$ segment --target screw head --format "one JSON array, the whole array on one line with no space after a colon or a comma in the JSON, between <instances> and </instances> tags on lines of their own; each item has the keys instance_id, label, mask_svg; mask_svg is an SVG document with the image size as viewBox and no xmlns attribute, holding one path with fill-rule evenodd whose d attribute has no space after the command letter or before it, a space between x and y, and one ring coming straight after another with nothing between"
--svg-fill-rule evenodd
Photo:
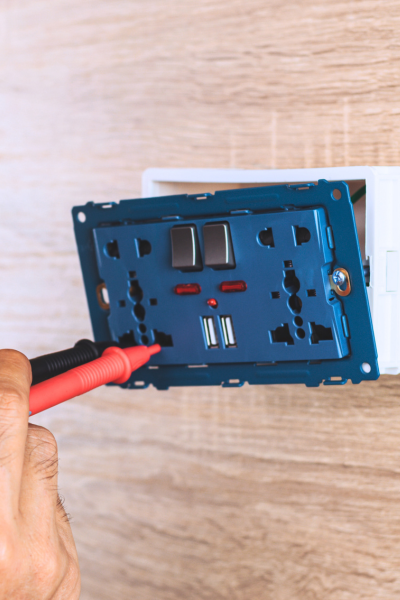
<instances>
[{"instance_id":1,"label":"screw head","mask_svg":"<svg viewBox=\"0 0 400 600\"><path fill-rule=\"evenodd\" d=\"M345 274L341 271L337 269L333 272L332 276L332 280L335 285L339 287L345 284L347 280L347 278Z\"/></svg>"}]
</instances>

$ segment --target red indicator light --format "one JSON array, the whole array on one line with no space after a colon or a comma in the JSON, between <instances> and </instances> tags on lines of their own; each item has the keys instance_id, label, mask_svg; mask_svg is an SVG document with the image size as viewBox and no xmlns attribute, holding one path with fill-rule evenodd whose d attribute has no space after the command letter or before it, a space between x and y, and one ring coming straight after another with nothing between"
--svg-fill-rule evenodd
<instances>
[{"instance_id":1,"label":"red indicator light","mask_svg":"<svg viewBox=\"0 0 400 600\"><path fill-rule=\"evenodd\" d=\"M195 295L200 294L201 290L201 288L199 284L195 283L190 283L188 284L179 284L175 286L174 290L177 295Z\"/></svg>"},{"instance_id":2,"label":"red indicator light","mask_svg":"<svg viewBox=\"0 0 400 600\"><path fill-rule=\"evenodd\" d=\"M218 306L218 302L215 298L211 298L207 300L207 304L211 307L213 308L217 308Z\"/></svg>"},{"instance_id":3,"label":"red indicator light","mask_svg":"<svg viewBox=\"0 0 400 600\"><path fill-rule=\"evenodd\" d=\"M241 281L225 281L220 284L220 291L223 292L227 293L236 292L243 292L247 290L247 285L245 281L239 280Z\"/></svg>"}]
</instances>

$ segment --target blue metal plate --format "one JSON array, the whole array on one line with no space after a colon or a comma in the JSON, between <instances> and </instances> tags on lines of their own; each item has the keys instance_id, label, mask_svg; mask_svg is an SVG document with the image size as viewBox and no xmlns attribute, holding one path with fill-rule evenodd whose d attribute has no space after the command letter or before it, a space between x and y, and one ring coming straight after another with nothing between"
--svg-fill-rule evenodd
<instances>
[{"instance_id":1,"label":"blue metal plate","mask_svg":"<svg viewBox=\"0 0 400 600\"><path fill-rule=\"evenodd\" d=\"M379 375L376 351L352 206L345 182L329 183L321 180L318 185L282 186L234 190L203 196L180 196L122 201L116 205L91 204L73 209L74 224L94 332L96 340L126 340L149 344L160 340L165 344L161 353L152 357L151 364L135 372L125 387L133 387L136 380L164 389L171 385L242 385L246 380L250 383L303 383L312 386L322 383L341 383L348 378L357 383L364 379L376 379ZM235 268L216 270L204 265L205 247L202 233L205 223L228 223L235 257ZM200 253L203 258L202 271L183 272L172 267L170 228L187 224L194 226L197 232ZM340 297L332 290L330 275L337 266L349 271L352 290L348 296ZM177 284L197 283L201 288L200 294L180 296L173 291ZM247 288L244 292L224 293L219 289L222 282L239 281L246 282ZM209 349L202 319L213 317L216 344ZM99 306L95 288L102 282L106 284L109 296L109 309ZM223 322L228 315L234 330L234 345L228 345ZM271 243L261 242L264 231L271 233ZM217 309L206 304L209 299L217 300ZM341 199L335 200L333 190L340 190Z\"/></svg>"}]
</instances>

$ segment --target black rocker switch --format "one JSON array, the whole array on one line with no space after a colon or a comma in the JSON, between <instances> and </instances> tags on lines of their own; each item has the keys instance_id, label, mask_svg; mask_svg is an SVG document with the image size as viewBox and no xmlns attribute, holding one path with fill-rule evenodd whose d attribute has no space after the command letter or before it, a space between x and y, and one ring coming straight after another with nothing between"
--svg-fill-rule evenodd
<instances>
[{"instance_id":1,"label":"black rocker switch","mask_svg":"<svg viewBox=\"0 0 400 600\"><path fill-rule=\"evenodd\" d=\"M172 264L173 268L183 271L197 271L202 270L202 261L199 246L196 225L186 225L184 226L178 226L171 228L170 232L171 236L172 254Z\"/></svg>"},{"instance_id":2,"label":"black rocker switch","mask_svg":"<svg viewBox=\"0 0 400 600\"><path fill-rule=\"evenodd\" d=\"M230 233L229 224L225 222L215 223L206 223L203 228L203 232L205 253L205 264L210 267L217 270L231 269L236 267L231 237Z\"/></svg>"}]
</instances>

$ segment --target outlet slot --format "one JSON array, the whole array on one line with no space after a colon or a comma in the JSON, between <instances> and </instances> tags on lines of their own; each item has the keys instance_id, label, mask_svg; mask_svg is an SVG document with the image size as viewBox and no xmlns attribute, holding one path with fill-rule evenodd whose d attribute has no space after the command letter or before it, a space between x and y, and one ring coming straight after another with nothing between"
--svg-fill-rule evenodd
<instances>
[{"instance_id":1,"label":"outlet slot","mask_svg":"<svg viewBox=\"0 0 400 600\"><path fill-rule=\"evenodd\" d=\"M118 340L122 347L125 348L135 346L137 345L133 331L128 331L118 338Z\"/></svg>"},{"instance_id":2,"label":"outlet slot","mask_svg":"<svg viewBox=\"0 0 400 600\"><path fill-rule=\"evenodd\" d=\"M106 244L105 251L106 256L110 257L108 258L119 259L120 257L119 249L118 245L118 241L117 240L113 240Z\"/></svg>"},{"instance_id":3,"label":"outlet slot","mask_svg":"<svg viewBox=\"0 0 400 600\"><path fill-rule=\"evenodd\" d=\"M155 329L153 330L154 342L155 344L159 344L162 347L173 347L173 343L172 336L164 333Z\"/></svg>"},{"instance_id":4,"label":"outlet slot","mask_svg":"<svg viewBox=\"0 0 400 600\"><path fill-rule=\"evenodd\" d=\"M293 314L298 314L301 312L302 306L302 302L300 298L295 294L289 297L288 304L290 309Z\"/></svg>"},{"instance_id":5,"label":"outlet slot","mask_svg":"<svg viewBox=\"0 0 400 600\"><path fill-rule=\"evenodd\" d=\"M294 345L294 341L292 336L291 336L288 323L285 323L270 332L271 338L272 343L286 343L286 345Z\"/></svg>"},{"instance_id":6,"label":"outlet slot","mask_svg":"<svg viewBox=\"0 0 400 600\"><path fill-rule=\"evenodd\" d=\"M214 317L202 317L202 322L205 339L207 348L210 349L219 348L218 338L217 337L215 324Z\"/></svg>"},{"instance_id":7,"label":"outlet slot","mask_svg":"<svg viewBox=\"0 0 400 600\"><path fill-rule=\"evenodd\" d=\"M297 295L300 288L300 282L295 273L295 269L291 269L284 272L285 275L283 283L283 286L285 290L290 296L288 300L288 306L290 310L293 314L300 314L302 307L302 301Z\"/></svg>"},{"instance_id":8,"label":"outlet slot","mask_svg":"<svg viewBox=\"0 0 400 600\"><path fill-rule=\"evenodd\" d=\"M129 288L129 296L134 303L140 303L143 298L143 292L138 282L138 280L133 280L135 281L128 282Z\"/></svg>"},{"instance_id":9,"label":"outlet slot","mask_svg":"<svg viewBox=\"0 0 400 600\"><path fill-rule=\"evenodd\" d=\"M311 344L317 344L321 341L333 341L332 329L330 327L326 327L322 325L317 324L314 322L310 322L311 334Z\"/></svg>"},{"instance_id":10,"label":"outlet slot","mask_svg":"<svg viewBox=\"0 0 400 600\"><path fill-rule=\"evenodd\" d=\"M288 294L297 294L300 288L300 283L298 279L295 274L295 270L289 270L285 272L285 277L283 282L283 286L285 290Z\"/></svg>"},{"instance_id":11,"label":"outlet slot","mask_svg":"<svg viewBox=\"0 0 400 600\"><path fill-rule=\"evenodd\" d=\"M258 238L261 245L265 246L269 248L273 248L275 247L273 234L272 228L267 228L259 232Z\"/></svg>"},{"instance_id":12,"label":"outlet slot","mask_svg":"<svg viewBox=\"0 0 400 600\"><path fill-rule=\"evenodd\" d=\"M141 258L145 256L150 254L152 249L150 242L147 240L141 239L137 239L136 241L138 256Z\"/></svg>"},{"instance_id":13,"label":"outlet slot","mask_svg":"<svg viewBox=\"0 0 400 600\"><path fill-rule=\"evenodd\" d=\"M133 311L134 315L138 321L144 321L145 317L145 308L140 303L136 303L133 309Z\"/></svg>"},{"instance_id":14,"label":"outlet slot","mask_svg":"<svg viewBox=\"0 0 400 600\"><path fill-rule=\"evenodd\" d=\"M220 319L224 342L225 348L232 348L237 347L236 338L233 325L232 316L221 316Z\"/></svg>"},{"instance_id":15,"label":"outlet slot","mask_svg":"<svg viewBox=\"0 0 400 600\"><path fill-rule=\"evenodd\" d=\"M294 229L295 240L296 246L300 246L310 241L311 237L310 231L305 227L295 226Z\"/></svg>"}]
</instances>

